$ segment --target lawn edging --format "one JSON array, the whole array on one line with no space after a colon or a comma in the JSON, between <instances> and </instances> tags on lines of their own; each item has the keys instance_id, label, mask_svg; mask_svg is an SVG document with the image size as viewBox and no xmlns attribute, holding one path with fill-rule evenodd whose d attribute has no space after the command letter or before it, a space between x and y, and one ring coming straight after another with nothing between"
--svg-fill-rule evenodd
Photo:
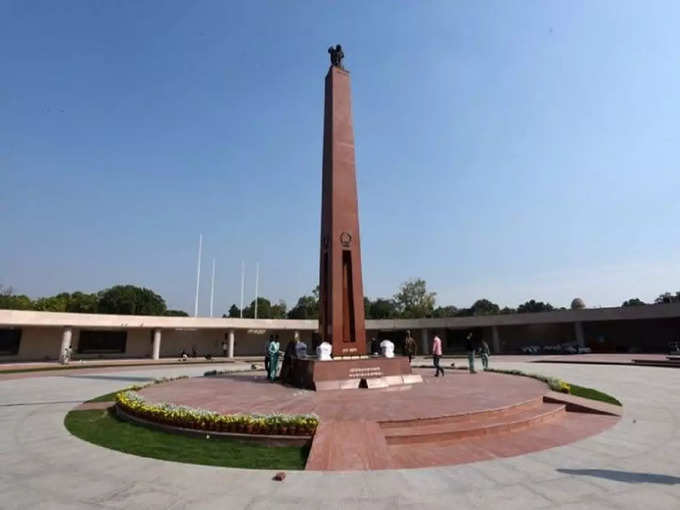
<instances>
[{"instance_id":1,"label":"lawn edging","mask_svg":"<svg viewBox=\"0 0 680 510\"><path fill-rule=\"evenodd\" d=\"M622 405L620 401L614 397L598 390L566 382L558 378L545 376L538 374L533 374L527 373L514 369L510 370L506 369L500 369L490 368L485 371L496 373L534 378L547 384L550 388L554 392L572 395L580 398L602 402L612 405L621 407Z\"/></svg>"}]
</instances>

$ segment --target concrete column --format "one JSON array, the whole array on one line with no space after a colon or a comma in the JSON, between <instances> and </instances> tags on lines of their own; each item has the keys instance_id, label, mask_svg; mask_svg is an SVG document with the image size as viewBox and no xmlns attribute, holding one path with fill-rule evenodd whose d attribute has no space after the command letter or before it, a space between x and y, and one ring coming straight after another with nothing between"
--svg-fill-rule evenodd
<instances>
[{"instance_id":1,"label":"concrete column","mask_svg":"<svg viewBox=\"0 0 680 510\"><path fill-rule=\"evenodd\" d=\"M63 363L64 361L64 353L66 349L71 347L72 339L72 327L65 327L62 334L62 338L60 350L59 355L59 361Z\"/></svg>"},{"instance_id":2,"label":"concrete column","mask_svg":"<svg viewBox=\"0 0 680 510\"><path fill-rule=\"evenodd\" d=\"M161 336L161 329L155 329L153 333L153 342L152 355L152 359L157 360L160 358Z\"/></svg>"},{"instance_id":3,"label":"concrete column","mask_svg":"<svg viewBox=\"0 0 680 510\"><path fill-rule=\"evenodd\" d=\"M228 334L228 358L233 358L234 356L234 347L235 335L234 330L230 330Z\"/></svg>"},{"instance_id":4,"label":"concrete column","mask_svg":"<svg viewBox=\"0 0 680 510\"><path fill-rule=\"evenodd\" d=\"M429 345L429 330L427 329L422 329L421 332L421 354L424 355L428 354L430 352Z\"/></svg>"},{"instance_id":5,"label":"concrete column","mask_svg":"<svg viewBox=\"0 0 680 510\"><path fill-rule=\"evenodd\" d=\"M576 340L579 347L585 347L585 342L583 330L583 326L582 322L575 322L574 324L574 328Z\"/></svg>"},{"instance_id":6,"label":"concrete column","mask_svg":"<svg viewBox=\"0 0 680 510\"><path fill-rule=\"evenodd\" d=\"M499 331L497 326L492 326L492 345L494 354L498 354L501 350L500 341Z\"/></svg>"}]
</instances>

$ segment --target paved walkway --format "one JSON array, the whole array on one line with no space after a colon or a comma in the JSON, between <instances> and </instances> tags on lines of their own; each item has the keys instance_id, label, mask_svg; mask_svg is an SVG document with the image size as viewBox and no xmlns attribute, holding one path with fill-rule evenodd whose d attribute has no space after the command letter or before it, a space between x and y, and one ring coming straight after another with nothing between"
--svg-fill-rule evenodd
<instances>
[{"instance_id":1,"label":"paved walkway","mask_svg":"<svg viewBox=\"0 0 680 510\"><path fill-rule=\"evenodd\" d=\"M65 413L79 402L153 377L202 374L206 367L152 367L97 374L70 374L0 381L0 452L3 461L0 470L0 506L4 509L68 509L90 508L183 509L244 508L253 509L287 508L352 509L496 508L529 510L539 508L640 509L680 509L680 371L666 368L506 363L497 363L498 368L514 368L556 376L582 385L595 387L618 397L626 406L622 420L610 430L579 442L518 457L436 468L366 472L289 472L284 482L271 481L274 472L219 468L180 464L136 457L98 447L71 436L62 425Z\"/></svg>"}]
</instances>

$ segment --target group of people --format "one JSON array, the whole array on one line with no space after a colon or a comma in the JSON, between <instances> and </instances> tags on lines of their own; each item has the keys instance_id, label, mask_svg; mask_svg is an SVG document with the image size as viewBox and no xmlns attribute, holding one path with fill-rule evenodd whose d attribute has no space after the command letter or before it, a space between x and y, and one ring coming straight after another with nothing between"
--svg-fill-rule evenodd
<instances>
[{"instance_id":1,"label":"group of people","mask_svg":"<svg viewBox=\"0 0 680 510\"><path fill-rule=\"evenodd\" d=\"M471 374L477 373L474 366L475 358L475 354L479 352L484 370L488 370L490 351L487 341L482 340L476 343L473 339L473 335L470 331L466 336L464 345L467 353L468 363L468 369ZM435 334L432 346L433 363L435 370L435 378L440 375L445 376L444 368L440 366L440 361L443 353L441 339Z\"/></svg>"},{"instance_id":2,"label":"group of people","mask_svg":"<svg viewBox=\"0 0 680 510\"><path fill-rule=\"evenodd\" d=\"M307 357L307 344L301 340L299 334L296 332L293 340L288 343L283 354L284 360L281 370L280 378L287 382L290 369L291 361L294 358L303 359ZM271 383L277 379L280 354L279 334L271 334L265 345L265 370ZM320 361L332 360L332 347L330 343L323 341L316 347L316 355Z\"/></svg>"},{"instance_id":3,"label":"group of people","mask_svg":"<svg viewBox=\"0 0 680 510\"><path fill-rule=\"evenodd\" d=\"M371 354L382 356L388 358L393 358L395 347L393 342L388 339L385 339L381 341L373 337L371 340L370 348ZM407 334L404 343L404 353L409 359L409 364L416 353L416 344L415 339L411 336L411 332L407 330Z\"/></svg>"}]
</instances>

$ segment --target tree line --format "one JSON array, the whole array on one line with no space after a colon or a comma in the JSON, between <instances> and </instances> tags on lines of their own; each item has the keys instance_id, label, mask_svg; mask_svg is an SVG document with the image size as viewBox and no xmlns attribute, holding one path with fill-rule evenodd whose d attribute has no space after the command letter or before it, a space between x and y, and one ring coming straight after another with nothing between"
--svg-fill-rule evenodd
<instances>
[{"instance_id":1,"label":"tree line","mask_svg":"<svg viewBox=\"0 0 680 510\"><path fill-rule=\"evenodd\" d=\"M65 292L32 300L28 296L15 294L12 288L0 286L0 309L31 310L59 312L137 315L189 316L185 311L168 309L165 301L160 295L149 289L130 285L118 285L93 293L76 292L70 293ZM499 305L487 299L478 299L469 307L460 308L450 305L436 307L436 292L428 291L425 279L415 278L402 283L393 297L364 298L365 315L367 319L423 318L438 318L549 312L566 308L558 308L549 303L532 299L513 308ZM276 319L319 319L319 286L309 295L301 296L290 310L283 299L275 303L264 297L257 298L257 317ZM256 306L255 299L241 311L235 303L221 316L225 318L254 318ZM680 302L680 291L674 293L668 292L659 295L652 304L659 304ZM623 307L648 305L637 297L622 302ZM572 308L584 307L580 300L574 300Z\"/></svg>"},{"instance_id":2,"label":"tree line","mask_svg":"<svg viewBox=\"0 0 680 510\"><path fill-rule=\"evenodd\" d=\"M77 291L72 293L64 292L52 296L38 298L34 300L25 295L14 294L13 288L0 286L0 309L29 310L59 312L135 315L174 316L188 316L185 311L168 309L165 301L160 295L149 289L130 285L118 285L93 293L88 293Z\"/></svg>"}]
</instances>

